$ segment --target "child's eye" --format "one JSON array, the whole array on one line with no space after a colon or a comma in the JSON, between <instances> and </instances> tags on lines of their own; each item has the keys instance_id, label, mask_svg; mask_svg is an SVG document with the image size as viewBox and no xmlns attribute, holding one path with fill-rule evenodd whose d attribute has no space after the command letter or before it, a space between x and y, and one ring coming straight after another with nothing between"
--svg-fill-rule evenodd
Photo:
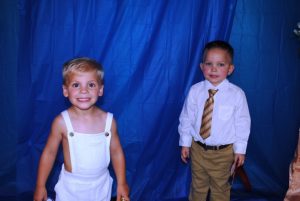
<instances>
[{"instance_id":1,"label":"child's eye","mask_svg":"<svg viewBox=\"0 0 300 201\"><path fill-rule=\"evenodd\" d=\"M223 63L218 63L217 66L220 67L224 67L226 65Z\"/></svg>"},{"instance_id":2,"label":"child's eye","mask_svg":"<svg viewBox=\"0 0 300 201\"><path fill-rule=\"evenodd\" d=\"M212 63L210 62L205 62L205 64L204 62L205 66L212 66Z\"/></svg>"},{"instance_id":3,"label":"child's eye","mask_svg":"<svg viewBox=\"0 0 300 201\"><path fill-rule=\"evenodd\" d=\"M74 88L78 88L79 87L79 83L73 83L71 86Z\"/></svg>"},{"instance_id":4,"label":"child's eye","mask_svg":"<svg viewBox=\"0 0 300 201\"><path fill-rule=\"evenodd\" d=\"M96 85L95 83L90 83L88 84L89 88L93 88L97 86Z\"/></svg>"}]
</instances>

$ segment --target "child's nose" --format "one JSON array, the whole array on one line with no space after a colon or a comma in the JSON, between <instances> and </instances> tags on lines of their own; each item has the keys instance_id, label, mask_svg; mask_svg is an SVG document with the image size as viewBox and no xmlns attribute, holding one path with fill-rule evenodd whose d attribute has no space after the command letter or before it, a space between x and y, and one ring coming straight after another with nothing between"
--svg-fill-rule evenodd
<instances>
[{"instance_id":1,"label":"child's nose","mask_svg":"<svg viewBox=\"0 0 300 201\"><path fill-rule=\"evenodd\" d=\"M81 87L80 89L80 93L87 93L88 92L87 87Z\"/></svg>"},{"instance_id":2,"label":"child's nose","mask_svg":"<svg viewBox=\"0 0 300 201\"><path fill-rule=\"evenodd\" d=\"M212 65L212 71L216 71L217 70L217 66L216 65Z\"/></svg>"}]
</instances>

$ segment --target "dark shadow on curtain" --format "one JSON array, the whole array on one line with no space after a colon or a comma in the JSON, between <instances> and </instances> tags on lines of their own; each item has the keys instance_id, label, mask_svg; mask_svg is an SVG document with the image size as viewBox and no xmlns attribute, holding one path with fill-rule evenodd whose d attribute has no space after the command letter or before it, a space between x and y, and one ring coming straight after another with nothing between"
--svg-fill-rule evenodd
<instances>
[{"instance_id":1,"label":"dark shadow on curtain","mask_svg":"<svg viewBox=\"0 0 300 201\"><path fill-rule=\"evenodd\" d=\"M0 34L0 83L1 88L0 115L1 128L0 137L0 198L2 194L13 198L16 193L16 162L17 158L16 145L17 138L16 115L17 85L16 87L17 77L17 61L18 39L17 35L18 33L18 25L17 0L2 0L0 8L0 25L1 29Z\"/></svg>"}]
</instances>

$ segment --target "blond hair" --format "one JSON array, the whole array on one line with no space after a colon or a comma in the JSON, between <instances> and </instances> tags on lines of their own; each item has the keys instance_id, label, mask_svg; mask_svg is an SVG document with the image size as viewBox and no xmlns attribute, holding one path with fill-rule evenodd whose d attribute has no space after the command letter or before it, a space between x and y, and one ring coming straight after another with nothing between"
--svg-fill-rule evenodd
<instances>
[{"instance_id":1,"label":"blond hair","mask_svg":"<svg viewBox=\"0 0 300 201\"><path fill-rule=\"evenodd\" d=\"M92 59L87 57L79 57L81 58L76 58L66 62L63 66L63 72L62 70L63 79L63 83L64 85L67 84L69 75L72 73L77 72L89 72L94 71L97 73L98 79L99 84L103 84L104 73L102 65L95 60Z\"/></svg>"}]
</instances>

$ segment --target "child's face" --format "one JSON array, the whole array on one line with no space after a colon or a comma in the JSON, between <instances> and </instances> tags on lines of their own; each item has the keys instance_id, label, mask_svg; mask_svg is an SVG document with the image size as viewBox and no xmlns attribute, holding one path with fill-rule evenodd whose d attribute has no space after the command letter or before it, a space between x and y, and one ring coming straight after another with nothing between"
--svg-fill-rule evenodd
<instances>
[{"instance_id":1,"label":"child's face","mask_svg":"<svg viewBox=\"0 0 300 201\"><path fill-rule=\"evenodd\" d=\"M215 86L216 86L222 82L226 77L232 73L234 69L234 64L233 66L232 61L229 54L224 50L219 48L215 48L208 50L204 59L204 62L200 64L200 67L204 75L205 79Z\"/></svg>"},{"instance_id":2,"label":"child's face","mask_svg":"<svg viewBox=\"0 0 300 201\"><path fill-rule=\"evenodd\" d=\"M83 110L86 110L90 108L97 102L98 98L98 97L103 95L103 85L100 85L97 78L97 73L93 71L91 72L72 72L68 77L67 83L63 86L63 93L65 97L68 97L73 106Z\"/></svg>"}]
</instances>

